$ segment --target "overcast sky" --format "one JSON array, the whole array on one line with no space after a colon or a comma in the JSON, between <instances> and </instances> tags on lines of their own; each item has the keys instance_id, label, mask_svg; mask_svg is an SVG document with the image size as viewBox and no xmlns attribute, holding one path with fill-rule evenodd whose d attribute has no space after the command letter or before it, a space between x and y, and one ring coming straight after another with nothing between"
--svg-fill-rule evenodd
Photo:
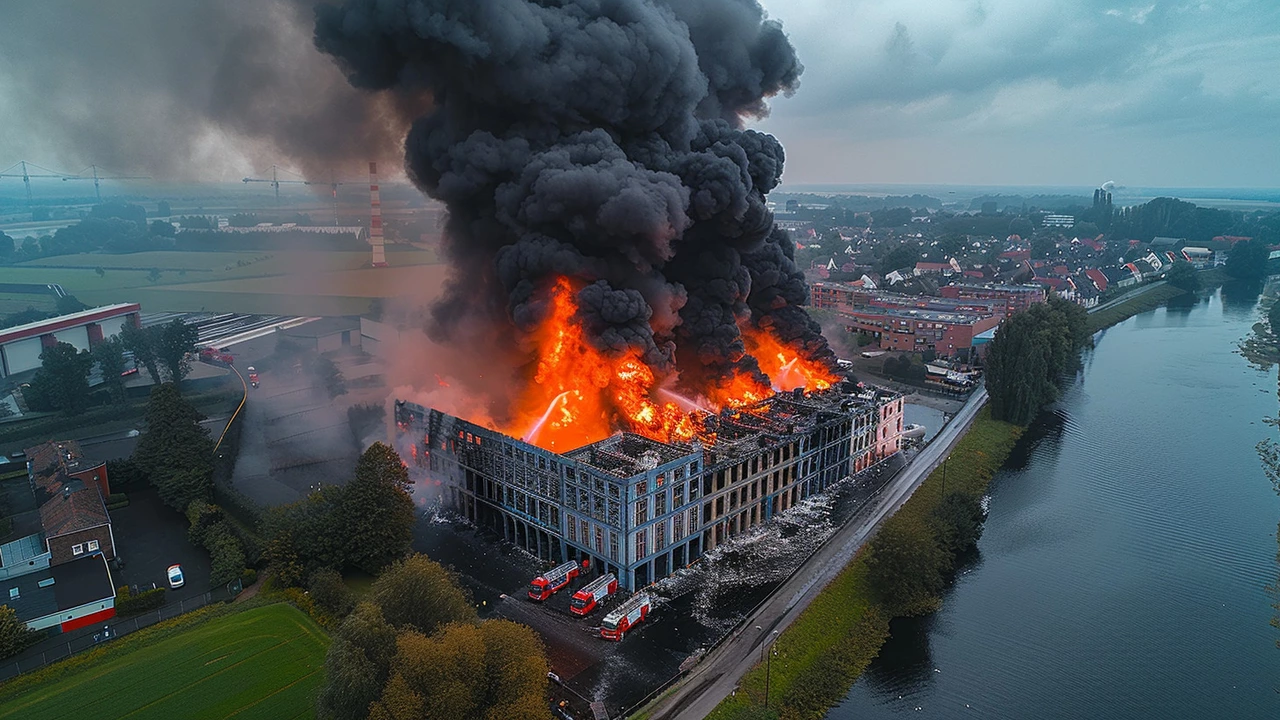
<instances>
[{"instance_id":1,"label":"overcast sky","mask_svg":"<svg viewBox=\"0 0 1280 720\"><path fill-rule=\"evenodd\" d=\"M1110 179L1127 186L1222 187L1280 187L1280 0L1127 3L1104 0L762 0L772 16L782 21L806 68L796 95L773 100L773 114L757 126L778 136L787 149L786 183L902 183L1096 185ZM300 101L269 92L274 105L255 98L253 118L218 118L217 91L248 86L279 58L319 58L307 44L309 28L292 27L248 0L217 3L174 28L170 0L119 1L0 0L0 170L23 158L75 172L93 161L119 171L190 176L196 167L202 179L235 179L276 162L259 135L284 103L291 107L290 124L320 114L298 104L338 78L334 71L285 79ZM272 33L273 56L255 57L226 49L247 31ZM160 96L151 90L179 75L182 91ZM142 167L118 167L150 154ZM235 125L260 133L256 138L238 134ZM93 138L80 147L66 138ZM228 69L227 56L242 66Z\"/></svg>"},{"instance_id":2,"label":"overcast sky","mask_svg":"<svg viewBox=\"0 0 1280 720\"><path fill-rule=\"evenodd\" d=\"M1280 0L1209 0L1205 2L1117 2L1109 0L763 0L771 15L784 23L806 67L797 95L775 101L773 115L760 126L781 138L787 150L786 182L874 182L980 184L1097 185L1109 179L1127 185L1190 187L1280 187Z\"/></svg>"}]
</instances>

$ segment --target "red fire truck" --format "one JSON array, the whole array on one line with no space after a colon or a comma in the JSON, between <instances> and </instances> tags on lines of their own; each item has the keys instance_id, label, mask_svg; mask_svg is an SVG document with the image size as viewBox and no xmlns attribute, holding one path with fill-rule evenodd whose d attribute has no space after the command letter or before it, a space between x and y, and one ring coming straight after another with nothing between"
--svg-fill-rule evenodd
<instances>
[{"instance_id":1,"label":"red fire truck","mask_svg":"<svg viewBox=\"0 0 1280 720\"><path fill-rule=\"evenodd\" d=\"M583 616L595 609L598 603L617 591L617 579L613 574L609 573L594 580L576 592L570 602L570 612L576 615Z\"/></svg>"},{"instance_id":2,"label":"red fire truck","mask_svg":"<svg viewBox=\"0 0 1280 720\"><path fill-rule=\"evenodd\" d=\"M645 620L651 608L651 601L647 593L641 592L633 596L617 608L604 617L601 629L601 637L608 640L621 641L627 631Z\"/></svg>"},{"instance_id":3,"label":"red fire truck","mask_svg":"<svg viewBox=\"0 0 1280 720\"><path fill-rule=\"evenodd\" d=\"M556 592L564 587L579 575L579 568L576 562L570 561L556 567L544 574L536 578L530 583L528 593L529 598L536 601L544 601Z\"/></svg>"}]
</instances>

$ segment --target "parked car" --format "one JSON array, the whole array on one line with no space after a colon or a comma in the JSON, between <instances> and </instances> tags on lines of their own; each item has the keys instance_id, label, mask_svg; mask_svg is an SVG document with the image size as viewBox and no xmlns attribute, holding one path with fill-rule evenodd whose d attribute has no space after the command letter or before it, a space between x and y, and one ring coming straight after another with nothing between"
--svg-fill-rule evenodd
<instances>
[{"instance_id":1,"label":"parked car","mask_svg":"<svg viewBox=\"0 0 1280 720\"><path fill-rule=\"evenodd\" d=\"M182 587L185 583L183 572L180 564L175 564L168 567L167 574L169 584L172 589L176 589Z\"/></svg>"}]
</instances>

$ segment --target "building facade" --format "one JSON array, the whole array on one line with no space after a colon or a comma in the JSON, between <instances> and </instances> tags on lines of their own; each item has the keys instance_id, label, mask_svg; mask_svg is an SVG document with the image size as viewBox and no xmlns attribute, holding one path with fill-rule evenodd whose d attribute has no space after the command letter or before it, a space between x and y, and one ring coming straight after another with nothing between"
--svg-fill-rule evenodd
<instances>
[{"instance_id":1,"label":"building facade","mask_svg":"<svg viewBox=\"0 0 1280 720\"><path fill-rule=\"evenodd\" d=\"M1045 301L1046 297L1044 288L1034 285L1015 285L992 283L956 283L939 288L939 294L946 298L972 300L993 300L1003 302L1005 306L1003 313L1006 317L1020 311L1030 308L1032 304Z\"/></svg>"},{"instance_id":2,"label":"building facade","mask_svg":"<svg viewBox=\"0 0 1280 720\"><path fill-rule=\"evenodd\" d=\"M0 330L0 377L6 377L38 369L41 365L40 357L44 350L61 342L70 344L80 351L90 350L104 339L117 336L126 324L138 325L140 308L139 304L118 304L83 311Z\"/></svg>"},{"instance_id":3,"label":"building facade","mask_svg":"<svg viewBox=\"0 0 1280 720\"><path fill-rule=\"evenodd\" d=\"M997 315L985 316L961 312L944 312L903 308L865 307L839 313L849 331L868 334L878 339L880 349L897 352L920 352L930 350L943 357L951 357L966 354L973 345L974 337L998 325L1003 318Z\"/></svg>"},{"instance_id":4,"label":"building facade","mask_svg":"<svg viewBox=\"0 0 1280 720\"><path fill-rule=\"evenodd\" d=\"M833 389L814 393L782 393L758 405L701 417L705 430L701 440L667 444L625 432L566 453L554 453L439 411L402 401L395 402L395 444L415 475L440 486L443 503L549 562L586 561L596 573L614 572L623 588L640 589L688 565L726 539L762 523L846 477L866 469L899 451L903 397L879 391L839 392Z\"/></svg>"}]
</instances>

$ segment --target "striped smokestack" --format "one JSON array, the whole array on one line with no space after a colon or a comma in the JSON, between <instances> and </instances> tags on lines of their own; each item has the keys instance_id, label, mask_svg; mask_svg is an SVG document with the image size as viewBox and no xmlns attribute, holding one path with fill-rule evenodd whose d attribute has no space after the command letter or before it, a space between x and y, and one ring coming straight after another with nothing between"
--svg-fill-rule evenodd
<instances>
[{"instance_id":1,"label":"striped smokestack","mask_svg":"<svg viewBox=\"0 0 1280 720\"><path fill-rule=\"evenodd\" d=\"M372 248L372 267L387 267L385 254L380 203L380 197L376 162L369 162L370 172L371 222L370 231L370 240Z\"/></svg>"}]
</instances>

